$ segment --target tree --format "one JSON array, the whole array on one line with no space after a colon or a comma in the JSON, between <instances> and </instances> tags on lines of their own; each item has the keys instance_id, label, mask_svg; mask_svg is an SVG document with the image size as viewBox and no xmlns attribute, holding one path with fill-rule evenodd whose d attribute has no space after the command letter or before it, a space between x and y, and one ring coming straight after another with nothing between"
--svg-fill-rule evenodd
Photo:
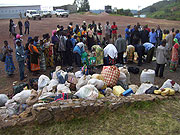
<instances>
[{"instance_id":1,"label":"tree","mask_svg":"<svg viewBox=\"0 0 180 135\"><path fill-rule=\"evenodd\" d=\"M76 5L78 11L81 12L86 12L90 10L90 8L89 1L87 0L74 0L73 6L74 5Z\"/></svg>"}]
</instances>

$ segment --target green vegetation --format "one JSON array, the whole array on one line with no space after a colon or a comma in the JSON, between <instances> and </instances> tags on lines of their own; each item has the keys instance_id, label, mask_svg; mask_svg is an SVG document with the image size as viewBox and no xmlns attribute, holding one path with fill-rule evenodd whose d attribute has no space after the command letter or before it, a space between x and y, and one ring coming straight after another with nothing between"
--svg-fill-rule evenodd
<instances>
[{"instance_id":1,"label":"green vegetation","mask_svg":"<svg viewBox=\"0 0 180 135\"><path fill-rule=\"evenodd\" d=\"M180 21L180 1L178 0L164 0L159 2L158 2L154 4L151 6L145 8L141 10L141 14L145 14L148 16L146 17L161 19L176 20Z\"/></svg>"},{"instance_id":2,"label":"green vegetation","mask_svg":"<svg viewBox=\"0 0 180 135\"><path fill-rule=\"evenodd\" d=\"M82 134L87 135L114 135L118 134L119 135L123 134L130 135L157 135L161 134L176 135L180 135L180 99L175 100L158 101L152 102L138 102L131 105L125 105L115 111L106 110L105 113L96 114L96 116L89 117L80 119L75 119L71 121L66 122L62 122L54 123L56 122L47 123L40 125L35 125L20 127L16 127L0 130L0 134L7 135L22 135L20 134L27 135L66 135L78 135Z\"/></svg>"},{"instance_id":3,"label":"green vegetation","mask_svg":"<svg viewBox=\"0 0 180 135\"><path fill-rule=\"evenodd\" d=\"M116 13L114 13L114 12L109 15L118 16L133 16L133 14L132 14L130 9L125 10L123 9L118 9Z\"/></svg>"}]
</instances>

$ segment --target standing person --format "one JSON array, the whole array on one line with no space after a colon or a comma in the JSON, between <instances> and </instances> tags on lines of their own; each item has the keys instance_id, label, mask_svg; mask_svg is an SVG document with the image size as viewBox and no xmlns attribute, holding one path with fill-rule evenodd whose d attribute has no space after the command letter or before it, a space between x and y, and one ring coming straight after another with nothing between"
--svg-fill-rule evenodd
<instances>
[{"instance_id":1,"label":"standing person","mask_svg":"<svg viewBox=\"0 0 180 135\"><path fill-rule=\"evenodd\" d=\"M177 38L174 38L175 45L173 46L172 51L172 55L170 67L170 71L172 72L176 71L178 64L179 59L178 55L178 51L180 48L180 46Z\"/></svg>"},{"instance_id":2,"label":"standing person","mask_svg":"<svg viewBox=\"0 0 180 135\"><path fill-rule=\"evenodd\" d=\"M169 30L164 29L163 32L162 40L166 39L167 34L168 36L167 31Z\"/></svg>"},{"instance_id":3,"label":"standing person","mask_svg":"<svg viewBox=\"0 0 180 135\"><path fill-rule=\"evenodd\" d=\"M46 71L46 65L45 54L44 53L45 49L44 45L43 40L40 40L39 51L41 55L40 58L40 70L42 71Z\"/></svg>"},{"instance_id":4,"label":"standing person","mask_svg":"<svg viewBox=\"0 0 180 135\"><path fill-rule=\"evenodd\" d=\"M61 34L60 38L58 50L62 55L62 64L65 65L67 64L66 59L66 38L64 32L61 32L60 36Z\"/></svg>"},{"instance_id":5,"label":"standing person","mask_svg":"<svg viewBox=\"0 0 180 135\"><path fill-rule=\"evenodd\" d=\"M32 38L33 37L28 37L28 39L24 49L25 51L26 61L27 67L29 71L30 73L31 71L31 67L30 56L29 45Z\"/></svg>"},{"instance_id":6,"label":"standing person","mask_svg":"<svg viewBox=\"0 0 180 135\"><path fill-rule=\"evenodd\" d=\"M131 34L131 43L132 45L136 45L139 44L140 40L140 33L137 26L136 25L135 29Z\"/></svg>"},{"instance_id":7,"label":"standing person","mask_svg":"<svg viewBox=\"0 0 180 135\"><path fill-rule=\"evenodd\" d=\"M166 37L166 45L167 57L168 65L170 63L172 50L173 44L173 32L168 33L170 32L167 30L167 34L168 34Z\"/></svg>"},{"instance_id":8,"label":"standing person","mask_svg":"<svg viewBox=\"0 0 180 135\"><path fill-rule=\"evenodd\" d=\"M145 30L146 26L144 26L142 31L140 32L141 38L141 44L143 44L147 42L149 42L149 33L146 29Z\"/></svg>"},{"instance_id":9,"label":"standing person","mask_svg":"<svg viewBox=\"0 0 180 135\"><path fill-rule=\"evenodd\" d=\"M156 47L159 45L162 39L162 30L161 30L159 25L158 24L156 31L155 31L157 36L156 39L157 37L157 42Z\"/></svg>"},{"instance_id":10,"label":"standing person","mask_svg":"<svg viewBox=\"0 0 180 135\"><path fill-rule=\"evenodd\" d=\"M56 65L57 65L58 59L58 51L59 39L57 33L56 29L55 31L54 29L52 32L51 42L55 45L53 46L54 60Z\"/></svg>"},{"instance_id":11,"label":"standing person","mask_svg":"<svg viewBox=\"0 0 180 135\"><path fill-rule=\"evenodd\" d=\"M37 47L39 43L39 36L35 36L34 38L34 42L33 45Z\"/></svg>"},{"instance_id":12,"label":"standing person","mask_svg":"<svg viewBox=\"0 0 180 135\"><path fill-rule=\"evenodd\" d=\"M107 20L105 27L104 25L105 29L105 38L107 42L108 40L108 43L110 43L110 39L111 31L111 26L110 26L108 21Z\"/></svg>"},{"instance_id":13,"label":"standing person","mask_svg":"<svg viewBox=\"0 0 180 135\"><path fill-rule=\"evenodd\" d=\"M97 30L97 34L98 38L102 44L102 32L103 28L101 24L102 23L98 23Z\"/></svg>"},{"instance_id":14,"label":"standing person","mask_svg":"<svg viewBox=\"0 0 180 135\"><path fill-rule=\"evenodd\" d=\"M118 28L117 27L116 22L113 22L113 25L111 26L112 34L112 38L113 44L117 39L117 32Z\"/></svg>"},{"instance_id":15,"label":"standing person","mask_svg":"<svg viewBox=\"0 0 180 135\"><path fill-rule=\"evenodd\" d=\"M22 13L20 11L19 16L22 21Z\"/></svg>"},{"instance_id":16,"label":"standing person","mask_svg":"<svg viewBox=\"0 0 180 135\"><path fill-rule=\"evenodd\" d=\"M34 40L32 39L31 38L30 43L28 48L30 52L30 57L31 67L31 71L34 72L34 76L40 69L40 62L39 58L40 54L37 48L33 43L34 43Z\"/></svg>"},{"instance_id":17,"label":"standing person","mask_svg":"<svg viewBox=\"0 0 180 135\"><path fill-rule=\"evenodd\" d=\"M155 45L156 46L158 46L157 42L156 38L157 40L157 32L156 34L155 29L151 29L153 30L149 33L149 42Z\"/></svg>"},{"instance_id":18,"label":"standing person","mask_svg":"<svg viewBox=\"0 0 180 135\"><path fill-rule=\"evenodd\" d=\"M19 29L20 31L20 35L23 35L22 29L23 25L20 19L18 22Z\"/></svg>"},{"instance_id":19,"label":"standing person","mask_svg":"<svg viewBox=\"0 0 180 135\"><path fill-rule=\"evenodd\" d=\"M125 38L128 43L129 46L130 44L130 39L131 35L129 34L131 34L131 30L130 29L131 25L127 25L127 28L125 30Z\"/></svg>"},{"instance_id":20,"label":"standing person","mask_svg":"<svg viewBox=\"0 0 180 135\"><path fill-rule=\"evenodd\" d=\"M24 74L25 59L25 55L23 45L22 45L20 40L16 40L16 57L18 64L19 68L20 78L21 81L25 79L26 77Z\"/></svg>"},{"instance_id":21,"label":"standing person","mask_svg":"<svg viewBox=\"0 0 180 135\"><path fill-rule=\"evenodd\" d=\"M24 34L26 34L26 32L27 32L29 36L29 30L30 24L27 18L24 24L25 28L25 30Z\"/></svg>"},{"instance_id":22,"label":"standing person","mask_svg":"<svg viewBox=\"0 0 180 135\"><path fill-rule=\"evenodd\" d=\"M87 31L87 26L86 21L83 21L82 29L85 31Z\"/></svg>"},{"instance_id":23,"label":"standing person","mask_svg":"<svg viewBox=\"0 0 180 135\"><path fill-rule=\"evenodd\" d=\"M142 28L139 22L137 22L138 31L142 31Z\"/></svg>"},{"instance_id":24,"label":"standing person","mask_svg":"<svg viewBox=\"0 0 180 135\"><path fill-rule=\"evenodd\" d=\"M126 42L127 41L123 38L122 37L121 35L118 35L118 39L115 41L115 45L117 49L118 53L118 56L117 63L124 64L123 56L124 52L126 52L127 47Z\"/></svg>"},{"instance_id":25,"label":"standing person","mask_svg":"<svg viewBox=\"0 0 180 135\"><path fill-rule=\"evenodd\" d=\"M147 42L142 45L145 47L145 53L147 54L146 61L148 63L150 63L152 60L154 54L155 46L152 44Z\"/></svg>"},{"instance_id":26,"label":"standing person","mask_svg":"<svg viewBox=\"0 0 180 135\"><path fill-rule=\"evenodd\" d=\"M161 45L157 47L156 54L156 64L157 62L155 73L156 77L158 77L159 76L161 78L163 78L163 74L166 61L166 49L165 48L166 42L167 41L163 40ZM160 70L160 75L159 74L159 68Z\"/></svg>"},{"instance_id":27,"label":"standing person","mask_svg":"<svg viewBox=\"0 0 180 135\"><path fill-rule=\"evenodd\" d=\"M9 28L9 32L10 32L9 36L13 35L15 32L15 25L12 19L10 19Z\"/></svg>"},{"instance_id":28,"label":"standing person","mask_svg":"<svg viewBox=\"0 0 180 135\"><path fill-rule=\"evenodd\" d=\"M145 25L145 31L146 29L149 33L151 31L149 27L148 28L148 24Z\"/></svg>"},{"instance_id":29,"label":"standing person","mask_svg":"<svg viewBox=\"0 0 180 135\"><path fill-rule=\"evenodd\" d=\"M91 24L89 30L88 28L87 37L87 42L88 50L91 50L91 47L95 44L93 32L93 26Z\"/></svg>"},{"instance_id":30,"label":"standing person","mask_svg":"<svg viewBox=\"0 0 180 135\"><path fill-rule=\"evenodd\" d=\"M77 43L73 50L73 51L75 58L75 62L78 67L81 67L81 56L84 51L85 51L84 47L84 43L82 42L78 42L80 43Z\"/></svg>"},{"instance_id":31,"label":"standing person","mask_svg":"<svg viewBox=\"0 0 180 135\"><path fill-rule=\"evenodd\" d=\"M96 33L97 31L97 24L96 26L94 19L92 22L93 32Z\"/></svg>"},{"instance_id":32,"label":"standing person","mask_svg":"<svg viewBox=\"0 0 180 135\"><path fill-rule=\"evenodd\" d=\"M10 76L14 73L15 67L13 61L12 55L13 49L12 50L9 44L8 46L8 41L5 40L4 42L4 46L2 48L2 52L4 56L5 54L5 70L8 76Z\"/></svg>"},{"instance_id":33,"label":"standing person","mask_svg":"<svg viewBox=\"0 0 180 135\"><path fill-rule=\"evenodd\" d=\"M66 41L66 51L67 57L66 58L68 66L72 66L73 60L72 62L73 57L72 59L73 51L72 53L73 49L73 45L71 40L71 36L69 34L68 37Z\"/></svg>"}]
</instances>

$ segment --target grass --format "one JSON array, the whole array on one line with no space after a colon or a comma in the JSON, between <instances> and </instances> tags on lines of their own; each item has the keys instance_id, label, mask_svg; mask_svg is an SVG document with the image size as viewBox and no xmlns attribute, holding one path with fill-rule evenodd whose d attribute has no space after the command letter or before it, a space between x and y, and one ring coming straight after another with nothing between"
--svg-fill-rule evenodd
<instances>
[{"instance_id":1,"label":"grass","mask_svg":"<svg viewBox=\"0 0 180 135\"><path fill-rule=\"evenodd\" d=\"M90 117L78 119L75 119L71 121L63 122L58 122L54 123L52 122L41 125L35 125L20 127L16 127L0 130L0 134L9 135L15 134L16 135L57 135L77 135L81 134L88 135L114 135L118 134L119 135L123 134L128 135L156 135L165 134L172 135L176 135L180 134L180 100L167 100L165 101L147 102L135 103L132 105L126 105L113 112L109 110L105 111L105 113Z\"/></svg>"}]
</instances>

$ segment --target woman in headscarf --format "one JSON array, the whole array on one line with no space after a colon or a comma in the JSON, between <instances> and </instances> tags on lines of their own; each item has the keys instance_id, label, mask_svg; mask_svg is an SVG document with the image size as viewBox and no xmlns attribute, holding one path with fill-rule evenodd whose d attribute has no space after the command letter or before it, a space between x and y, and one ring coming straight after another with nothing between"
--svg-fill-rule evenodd
<instances>
[{"instance_id":1,"label":"woman in headscarf","mask_svg":"<svg viewBox=\"0 0 180 135\"><path fill-rule=\"evenodd\" d=\"M28 37L27 43L26 43L25 47L24 51L25 49L26 62L27 66L29 71L31 72L31 68L30 55L29 45L30 41L32 38L33 37Z\"/></svg>"},{"instance_id":2,"label":"woman in headscarf","mask_svg":"<svg viewBox=\"0 0 180 135\"><path fill-rule=\"evenodd\" d=\"M115 61L117 57L118 53L116 47L112 44L108 44L104 49L104 58L105 62L104 60L105 65L114 65L115 63Z\"/></svg>"},{"instance_id":3,"label":"woman in headscarf","mask_svg":"<svg viewBox=\"0 0 180 135\"><path fill-rule=\"evenodd\" d=\"M82 66L81 65L81 56L84 51L84 43L82 42L78 42L80 43L77 43L73 50L73 51L75 58L75 62L78 67Z\"/></svg>"},{"instance_id":4,"label":"woman in headscarf","mask_svg":"<svg viewBox=\"0 0 180 135\"><path fill-rule=\"evenodd\" d=\"M100 45L93 45L92 47L92 51L96 52L94 54L96 58L96 66L103 65L104 63L103 59L104 57L104 52L103 48L100 47Z\"/></svg>"},{"instance_id":5,"label":"woman in headscarf","mask_svg":"<svg viewBox=\"0 0 180 135\"><path fill-rule=\"evenodd\" d=\"M31 39L28 47L30 52L30 57L31 67L31 71L35 73L37 73L40 69L40 62L39 58L40 54L36 46L32 44L35 42L33 41L35 40Z\"/></svg>"},{"instance_id":6,"label":"woman in headscarf","mask_svg":"<svg viewBox=\"0 0 180 135\"><path fill-rule=\"evenodd\" d=\"M12 57L13 48L12 50L10 46L9 46L7 41L4 41L4 45L2 49L3 56L4 54L5 56L5 70L8 76L11 76L13 73L15 69L15 68Z\"/></svg>"},{"instance_id":7,"label":"woman in headscarf","mask_svg":"<svg viewBox=\"0 0 180 135\"><path fill-rule=\"evenodd\" d=\"M128 45L127 48L126 52L127 56L127 61L133 62L132 61L134 60L134 56L135 48L133 45Z\"/></svg>"},{"instance_id":8,"label":"woman in headscarf","mask_svg":"<svg viewBox=\"0 0 180 135\"><path fill-rule=\"evenodd\" d=\"M180 46L177 38L174 38L174 41L175 43L172 49L172 56L170 66L170 71L172 72L176 71L178 64L179 57L178 56L178 51L180 48Z\"/></svg>"},{"instance_id":9,"label":"woman in headscarf","mask_svg":"<svg viewBox=\"0 0 180 135\"><path fill-rule=\"evenodd\" d=\"M52 45L54 44L50 43L50 37L48 33L43 35L44 40L43 40L45 48L45 53L44 51L45 55L46 63L46 67L54 67L53 52L53 46Z\"/></svg>"},{"instance_id":10,"label":"woman in headscarf","mask_svg":"<svg viewBox=\"0 0 180 135\"><path fill-rule=\"evenodd\" d=\"M40 67L41 71L46 71L46 62L44 52L45 48L44 45L43 40L40 40L39 49L40 55L41 53L40 58Z\"/></svg>"}]
</instances>

